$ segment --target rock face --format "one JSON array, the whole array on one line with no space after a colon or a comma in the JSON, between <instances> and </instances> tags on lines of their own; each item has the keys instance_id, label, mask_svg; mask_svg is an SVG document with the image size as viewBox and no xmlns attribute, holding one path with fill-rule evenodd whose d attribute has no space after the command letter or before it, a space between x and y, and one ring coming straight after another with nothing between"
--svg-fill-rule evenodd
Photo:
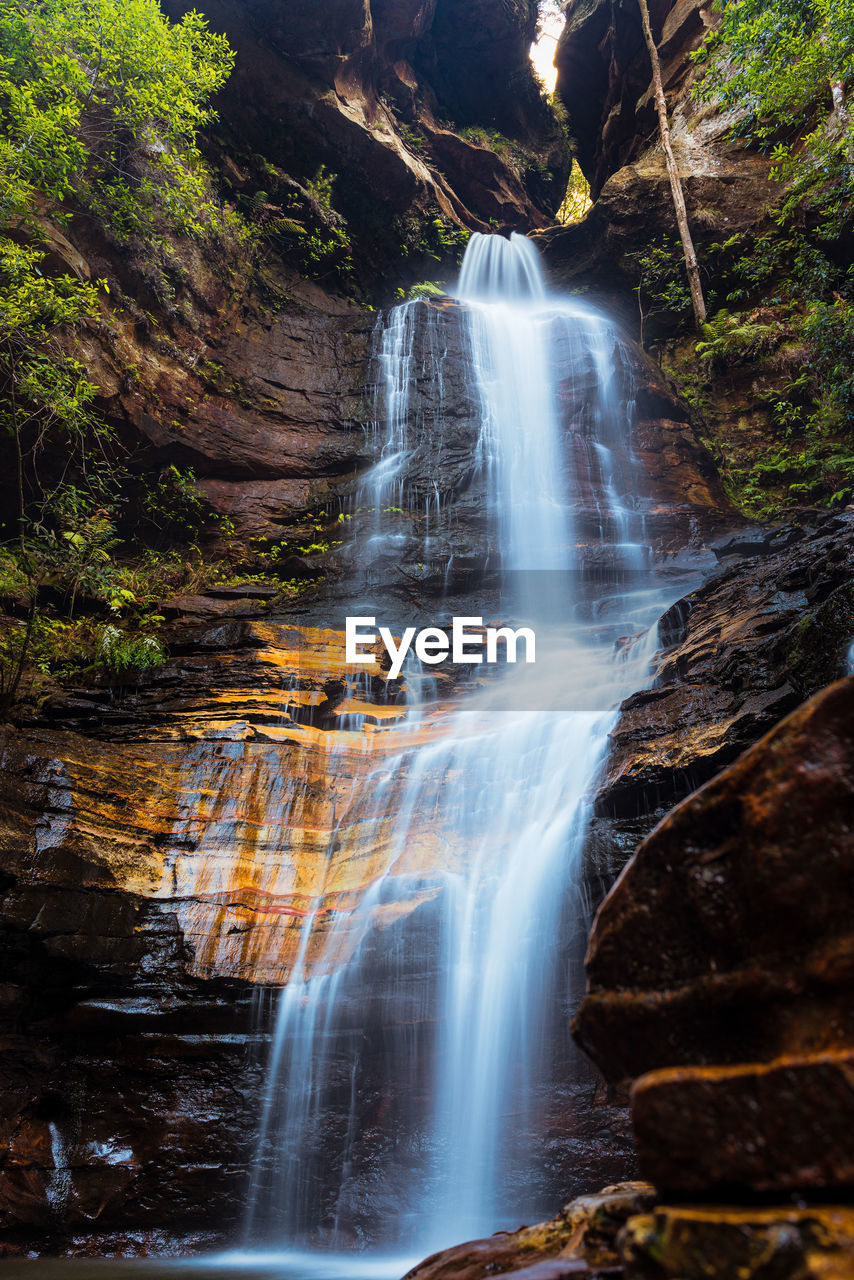
<instances>
[{"instance_id":1,"label":"rock face","mask_svg":"<svg viewBox=\"0 0 854 1280\"><path fill-rule=\"evenodd\" d=\"M601 908L591 938L587 962L589 990L575 1023L576 1036L612 1080L635 1079L636 1133L642 1167L679 1191L738 1186L760 1191L850 1184L850 1055L854 1041L854 991L851 932L854 789L854 679L847 678L813 697L704 788L677 807L641 846ZM678 1109L683 1119L677 1126L662 1123Z\"/></svg>"},{"instance_id":2,"label":"rock face","mask_svg":"<svg viewBox=\"0 0 854 1280\"><path fill-rule=\"evenodd\" d=\"M587 954L589 993L578 1017L578 1035L611 1079L624 1080L661 1066L769 1061L783 1053L814 1052L845 1046L854 1032L849 953L852 835L852 718L854 679L838 682L794 712L732 766L675 809L641 846L600 910Z\"/></svg>"},{"instance_id":3,"label":"rock face","mask_svg":"<svg viewBox=\"0 0 854 1280\"><path fill-rule=\"evenodd\" d=\"M536 86L527 55L538 11L534 0L513 0L498 7L439 0L402 4L345 0L311 9L297 2L211 0L203 9L212 29L227 32L238 54L235 72L221 96L219 129L205 141L216 187L251 225L257 240L251 252L226 243L200 245L164 230L163 253L121 242L89 216L78 216L62 231L45 222L49 269L109 283L98 319L80 330L76 352L100 390L99 407L120 434L129 471L144 484L163 466L193 467L215 514L229 519L232 539L282 538L337 495L340 477L350 478L366 461L364 381L375 316L341 295L389 299L399 284L454 270L468 231L496 226L520 229L547 225L565 190L569 154L563 133ZM166 10L176 18L192 6L176 0ZM497 129L505 131L499 154L488 143Z\"/></svg>"},{"instance_id":4,"label":"rock face","mask_svg":"<svg viewBox=\"0 0 854 1280\"><path fill-rule=\"evenodd\" d=\"M634 291L641 276L638 259L657 245L676 244L678 235L663 155L658 138L649 59L641 28L639 9L633 0L578 0L570 6L556 56L558 71L557 92L567 110L581 168L588 179L596 202L589 216L576 225L548 229L543 238L547 259L557 280L564 286L583 289L617 307L626 324L637 322L638 299ZM715 21L711 0L661 0L648 6L662 65L662 76L671 116L672 143L682 178L694 238L702 252L703 245L761 225L779 188L768 178L769 162L728 135L736 116L693 100L692 91L698 72L689 59Z\"/></svg>"},{"instance_id":5,"label":"rock face","mask_svg":"<svg viewBox=\"0 0 854 1280\"><path fill-rule=\"evenodd\" d=\"M854 603L850 586L854 560L854 512L835 516L804 512L799 524L766 530L749 529L717 544L720 570L692 594L677 602L658 624L664 647L653 686L624 702L597 799L589 854L592 875L609 886L636 845L676 802L716 774L807 697L844 673L847 647L854 630Z\"/></svg>"},{"instance_id":6,"label":"rock face","mask_svg":"<svg viewBox=\"0 0 854 1280\"><path fill-rule=\"evenodd\" d=\"M64 727L35 729L25 737L7 730L4 742L5 797L3 839L9 884L3 908L16 927L39 930L45 896L55 891L79 895L129 895L165 904L183 938L185 971L196 978L235 978L259 984L280 984L290 971L306 906L324 901L320 916L344 913L383 869L384 832L374 830L371 858L353 858L344 818L352 791L389 747L382 729L406 713L382 672L367 690L361 670L344 667L342 634L226 619L172 634L175 661L135 691L90 690L57 706L54 716ZM63 954L100 963L100 953L91 957L92 934L83 910L78 931L70 918L61 932ZM347 718L357 706L371 717L363 731L349 731ZM210 662L217 663L217 684L210 688ZM417 852L423 871L430 865L423 848ZM201 604L189 600L188 607L200 618ZM333 836L339 852L329 864Z\"/></svg>"},{"instance_id":7,"label":"rock face","mask_svg":"<svg viewBox=\"0 0 854 1280\"><path fill-rule=\"evenodd\" d=\"M512 1274L520 1280L567 1280L576 1276L598 1280L620 1277L631 1280L767 1280L849 1280L854 1273L854 1213L848 1205L778 1208L668 1205L659 1203L655 1189L646 1183L623 1183L573 1201L552 1221L461 1245L430 1257L407 1274L406 1280L486 1280L495 1273Z\"/></svg>"},{"instance_id":8,"label":"rock face","mask_svg":"<svg viewBox=\"0 0 854 1280\"><path fill-rule=\"evenodd\" d=\"M47 713L39 729L3 732L0 810L0 1013L2 1112L0 1171L0 1232L6 1249L41 1236L40 1249L161 1251L172 1243L235 1236L244 1208L273 1003L258 1006L258 989L280 984L290 969L307 908L316 912L315 951L323 946L325 922L344 912L383 871L391 815L372 829L369 847L359 832L358 782L387 749L382 728L402 713L381 674L374 692L341 667L341 637L232 617L170 632L173 660L146 686L81 691ZM386 895L370 919L393 948L395 921L436 894L426 882L423 894ZM372 717L359 733L346 728L356 700ZM411 854L421 873L429 871L430 849L422 838ZM355 947L368 925L357 917L341 948ZM379 1011L365 1008L364 1054Z\"/></svg>"},{"instance_id":9,"label":"rock face","mask_svg":"<svg viewBox=\"0 0 854 1280\"><path fill-rule=\"evenodd\" d=\"M398 429L412 451L401 491L395 564L414 574L424 559L424 544L428 537L442 592L447 589L446 569L450 556L472 568L487 561L493 549L494 525L490 522L489 475L478 459L484 411L473 378L469 313L464 306L448 301L412 303L401 321L411 342L412 366L422 371L397 400ZM700 550L722 531L740 524L717 481L711 459L687 420L687 411L640 348L613 327L599 356L614 372L607 389L613 404L624 406L632 428L615 444L633 469L628 486L644 515L644 533L657 562ZM564 490L573 495L574 525L580 556L600 535L602 517L595 486L601 483L595 450L591 450L592 416L600 395L600 371L588 332L554 320L551 355L557 386L559 419L568 458ZM355 484L359 507L371 503L371 494L361 494ZM380 380L379 417L385 412L383 384ZM379 360L374 366L377 379L383 373Z\"/></svg>"},{"instance_id":10,"label":"rock face","mask_svg":"<svg viewBox=\"0 0 854 1280\"><path fill-rule=\"evenodd\" d=\"M238 55L236 70L221 96L220 109L226 135L240 139L232 170L236 189L250 196L262 185L270 196L270 176L253 178L252 152L299 181L313 178L322 163L337 177L335 202L352 230L360 265L382 270L393 259L418 251L417 224L437 215L453 226L485 230L490 218L506 229L546 225L564 193L568 171L568 153L562 132L537 87L527 55L538 19L535 0L507 0L499 5L448 0L409 0L402 4L382 0L340 0L313 10L296 0L273 4L270 0L209 0L204 9L213 29L225 31ZM473 125L510 135L504 157L458 133ZM192 7L183 0L170 0L166 10L176 18Z\"/></svg>"}]
</instances>

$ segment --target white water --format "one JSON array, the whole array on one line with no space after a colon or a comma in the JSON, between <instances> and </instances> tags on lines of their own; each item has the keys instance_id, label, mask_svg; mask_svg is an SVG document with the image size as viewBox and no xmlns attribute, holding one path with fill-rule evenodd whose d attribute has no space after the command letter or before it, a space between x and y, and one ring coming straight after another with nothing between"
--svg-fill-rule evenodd
<instances>
[{"instance_id":1,"label":"white water","mask_svg":"<svg viewBox=\"0 0 854 1280\"><path fill-rule=\"evenodd\" d=\"M631 395L618 390L622 346L611 324L594 310L547 293L535 251L526 239L474 236L466 255L457 295L467 309L470 376L480 418L474 469L486 483L494 559L512 575L507 609L525 609L551 636L535 666L495 681L437 713L427 739L412 745L412 721L431 712L417 686L397 756L385 757L340 820L341 839L382 837L383 869L353 914L318 940L311 915L304 925L300 957L280 999L253 1179L247 1243L286 1242L292 1246L366 1244L421 1254L557 1209L543 1172L549 1101L561 1063L568 1020L567 918L583 916L579 870L591 794L621 698L647 683L655 644L654 620L671 600L649 573L630 441ZM408 539L386 515L409 502L408 480L428 425L409 413L411 390L418 379L440 380L432 403L442 404L443 351L435 309L408 302L389 317L380 354L385 430L377 438L377 461L359 496L372 515L362 536L366 557L390 555ZM417 893L424 902L392 931L373 927L380 907ZM556 350L572 375L559 389L552 374ZM568 425L559 421L559 395L580 406ZM426 356L415 365L416 336L427 324ZM435 520L444 501L435 488Z\"/></svg>"}]
</instances>

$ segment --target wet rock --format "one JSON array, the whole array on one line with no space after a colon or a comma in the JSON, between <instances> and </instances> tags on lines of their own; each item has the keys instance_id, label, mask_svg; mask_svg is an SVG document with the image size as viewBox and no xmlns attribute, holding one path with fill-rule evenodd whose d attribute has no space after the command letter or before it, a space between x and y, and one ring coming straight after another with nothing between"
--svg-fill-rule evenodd
<instances>
[{"instance_id":1,"label":"wet rock","mask_svg":"<svg viewBox=\"0 0 854 1280\"><path fill-rule=\"evenodd\" d=\"M828 1206L805 1208L660 1207L652 1214L636 1216L628 1222L620 1241L627 1280L766 1280L850 1280L854 1273L854 1211L849 1206Z\"/></svg>"},{"instance_id":2,"label":"wet rock","mask_svg":"<svg viewBox=\"0 0 854 1280\"><path fill-rule=\"evenodd\" d=\"M628 1219L652 1206L655 1200L653 1188L646 1184L635 1182L613 1185L596 1194L579 1198L569 1203L555 1219L513 1232L499 1232L489 1238L460 1245L430 1257L407 1274L406 1280L484 1280L495 1273L511 1274L531 1280L559 1280L563 1277L614 1273L619 1265L616 1244L618 1233Z\"/></svg>"},{"instance_id":3,"label":"wet rock","mask_svg":"<svg viewBox=\"0 0 854 1280\"><path fill-rule=\"evenodd\" d=\"M677 807L641 845L598 913L587 957L588 991L575 1023L576 1037L611 1080L624 1081L661 1067L767 1062L781 1055L801 1055L848 1048L854 1043L854 941L852 937L854 841L854 678L834 684L795 711L723 773Z\"/></svg>"},{"instance_id":4,"label":"wet rock","mask_svg":"<svg viewBox=\"0 0 854 1280\"><path fill-rule=\"evenodd\" d=\"M465 308L449 300L419 303L409 312L414 366L424 372L410 384L402 429L417 446L409 457L391 571L399 586L401 566L423 584L424 538L441 569L436 588L444 594L450 585L444 571L452 555L455 573L463 572L468 559L477 580L492 550L494 529L489 519L488 478L478 461L483 409L469 375L471 366L469 316ZM611 330L603 355L615 369L611 393L618 402L633 403L631 476L620 475L619 482L628 486L644 515L644 532L656 558L676 571L708 542L741 522L718 483L711 458L687 420L685 408L673 394L657 368L635 344ZM574 525L581 556L587 555L585 541L599 538L603 516L594 494L601 481L599 456L590 447L591 413L600 374L585 338L558 320L552 325L551 352L558 390L558 412L568 457L566 486L573 494ZM347 562L346 546L339 557Z\"/></svg>"},{"instance_id":5,"label":"wet rock","mask_svg":"<svg viewBox=\"0 0 854 1280\"><path fill-rule=\"evenodd\" d=\"M625 848L640 832L645 835L675 802L710 778L808 696L844 673L848 639L854 632L854 597L850 586L854 569L854 513L818 517L806 512L801 523L726 540L723 569L669 610L660 621L660 640L665 647L653 686L624 702L596 803L602 864L606 828L613 828L613 871L623 866Z\"/></svg>"},{"instance_id":6,"label":"wet rock","mask_svg":"<svg viewBox=\"0 0 854 1280\"><path fill-rule=\"evenodd\" d=\"M239 983L198 986L186 978L186 954L174 918L147 902L103 888L88 896L52 889L32 896L21 890L3 895L0 925L0 963L4 977L16 978L22 997L0 1012L0 1254L38 1247L40 1253L98 1251L91 1238L134 1225L139 1244L120 1243L120 1251L166 1250L199 1229L233 1231L239 1222L245 1165L251 1147L260 1056L253 1048L251 1004Z\"/></svg>"},{"instance_id":7,"label":"wet rock","mask_svg":"<svg viewBox=\"0 0 854 1280\"><path fill-rule=\"evenodd\" d=\"M784 1057L767 1064L741 1064L731 1067L681 1067L652 1072L638 1078L632 1090L632 1122L642 1173L664 1192L720 1194L784 1192L854 1186L854 1051L802 1057Z\"/></svg>"}]
</instances>

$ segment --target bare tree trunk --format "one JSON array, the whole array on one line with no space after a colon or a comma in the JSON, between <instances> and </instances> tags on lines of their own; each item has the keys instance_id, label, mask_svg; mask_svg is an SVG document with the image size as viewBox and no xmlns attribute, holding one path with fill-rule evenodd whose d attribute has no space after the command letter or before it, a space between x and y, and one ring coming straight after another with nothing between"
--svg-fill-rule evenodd
<instances>
[{"instance_id":1,"label":"bare tree trunk","mask_svg":"<svg viewBox=\"0 0 854 1280\"><path fill-rule=\"evenodd\" d=\"M695 319L695 325L699 329L707 315L697 259L689 224L680 175L671 144L666 99L664 94L657 48L653 37L647 0L638 0L644 33L652 66L653 84L661 138L678 226L682 243Z\"/></svg>"},{"instance_id":2,"label":"bare tree trunk","mask_svg":"<svg viewBox=\"0 0 854 1280\"><path fill-rule=\"evenodd\" d=\"M854 138L852 134L851 121L842 80L831 78L830 83L834 114L841 132L843 144L849 164L854 168Z\"/></svg>"}]
</instances>

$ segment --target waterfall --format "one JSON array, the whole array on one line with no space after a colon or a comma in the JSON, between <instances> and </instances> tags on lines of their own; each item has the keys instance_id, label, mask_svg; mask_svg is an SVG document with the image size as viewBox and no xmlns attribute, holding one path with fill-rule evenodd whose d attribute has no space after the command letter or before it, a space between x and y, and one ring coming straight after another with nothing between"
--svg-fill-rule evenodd
<instances>
[{"instance_id":1,"label":"waterfall","mask_svg":"<svg viewBox=\"0 0 854 1280\"><path fill-rule=\"evenodd\" d=\"M501 614L536 621L543 654L531 669L510 668L459 696L444 695L410 663L407 713L385 731L383 752L339 817L334 842L338 861L350 842L355 860L369 848L379 859L377 876L352 910L321 922L308 911L296 961L279 1001L252 1183L247 1243L287 1242L295 1247L373 1245L425 1252L556 1210L544 1156L552 1091L566 1063L571 982L568 934L584 915L579 871L592 794L620 700L648 682L656 641L655 620L672 598L649 562L644 533L644 495L631 449L632 383L622 343L611 322L590 307L548 292L533 245L523 237L475 236L467 249L455 302L406 302L388 316L379 347L377 457L358 494L354 546L363 563L386 564L415 542L410 561L454 555L454 504L480 483L487 504L483 565L501 569ZM446 355L442 315L460 317L477 432L464 480L448 493L440 489L436 459L452 445L443 416ZM428 385L416 412L410 399L418 382ZM388 512L413 518L400 529Z\"/></svg>"}]
</instances>

